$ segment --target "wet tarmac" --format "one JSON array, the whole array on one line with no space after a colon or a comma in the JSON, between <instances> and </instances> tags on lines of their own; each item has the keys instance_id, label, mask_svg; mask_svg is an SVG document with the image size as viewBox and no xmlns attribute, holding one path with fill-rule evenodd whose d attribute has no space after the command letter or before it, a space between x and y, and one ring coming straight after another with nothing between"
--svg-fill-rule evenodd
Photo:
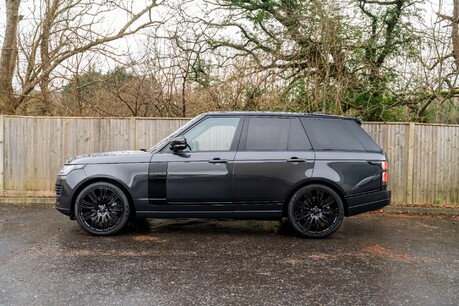
<instances>
[{"instance_id":1,"label":"wet tarmac","mask_svg":"<svg viewBox=\"0 0 459 306\"><path fill-rule=\"evenodd\" d=\"M48 206L0 205L0 305L292 305L319 304L388 305L411 304L432 305L459 305L459 218L452 216L424 216L372 213L345 219L342 228L331 237L323 240L302 239L295 236L288 224L274 221L188 220L149 220L141 222L121 235L110 237L93 237L81 230L77 224Z\"/></svg>"}]
</instances>

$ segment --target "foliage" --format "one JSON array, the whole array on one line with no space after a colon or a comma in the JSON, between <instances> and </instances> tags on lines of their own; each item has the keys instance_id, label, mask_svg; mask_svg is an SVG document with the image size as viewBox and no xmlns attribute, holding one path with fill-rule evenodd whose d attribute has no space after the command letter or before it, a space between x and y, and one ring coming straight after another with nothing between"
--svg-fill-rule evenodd
<instances>
[{"instance_id":1,"label":"foliage","mask_svg":"<svg viewBox=\"0 0 459 306\"><path fill-rule=\"evenodd\" d=\"M390 59L399 56L409 56L408 51L416 41L412 25L408 20L416 17L416 10L412 8L415 0L401 0L386 2L360 0L356 1L353 10L357 16L353 19L346 16L349 11L348 3L340 3L333 1L257 1L223 0L214 2L215 7L224 7L228 13L222 21L209 23L217 27L236 29L239 33L239 39L222 38L210 41L214 48L233 48L237 53L252 57L261 71L274 70L285 78L283 98L289 109L301 111L313 111L320 110L340 114L353 113L367 120L377 120L398 119L390 111L398 97L391 92L391 84L397 82L396 67L391 66Z\"/></svg>"},{"instance_id":2,"label":"foliage","mask_svg":"<svg viewBox=\"0 0 459 306\"><path fill-rule=\"evenodd\" d=\"M111 116L192 116L204 111L219 110L264 110L310 112L321 111L327 113L356 116L369 121L413 121L455 123L459 121L458 80L459 33L456 20L459 15L459 1L454 1L454 9L450 13L448 5L434 4L436 20L426 24L423 8L428 4L414 0L343 0L179 0L152 2L139 11L127 1L96 2L105 19L112 7L127 12L127 22L113 35L109 32L95 32L104 19L95 17L93 10L78 0L42 1L44 16L37 12L28 26L36 30L29 33L23 31L18 33L19 59L15 67L17 87L6 90L11 99L10 107L3 106L3 112L34 115ZM109 43L131 35L136 37L137 52L129 52L129 47L119 52ZM151 15L159 6L168 8L155 17ZM61 37L68 37L67 44ZM3 88L12 88L7 83Z\"/></svg>"}]
</instances>

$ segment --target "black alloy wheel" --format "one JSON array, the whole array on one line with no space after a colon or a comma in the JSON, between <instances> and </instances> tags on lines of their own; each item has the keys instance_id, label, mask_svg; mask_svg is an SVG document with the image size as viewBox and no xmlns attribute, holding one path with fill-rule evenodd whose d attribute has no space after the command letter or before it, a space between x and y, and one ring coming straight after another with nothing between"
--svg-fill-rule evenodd
<instances>
[{"instance_id":1,"label":"black alloy wheel","mask_svg":"<svg viewBox=\"0 0 459 306\"><path fill-rule=\"evenodd\" d=\"M302 236L310 238L324 238L334 233L341 225L344 215L344 210L342 201L339 195L332 189L323 185L315 184L300 188L292 197L288 205L288 217L290 222L297 232Z\"/></svg>"},{"instance_id":2,"label":"black alloy wheel","mask_svg":"<svg viewBox=\"0 0 459 306\"><path fill-rule=\"evenodd\" d=\"M80 192L76 200L75 207L75 216L78 223L84 230L93 235L112 235L118 232L124 228L129 220L130 212L130 208L128 200L123 191L117 186L107 182L98 182L87 186Z\"/></svg>"}]
</instances>

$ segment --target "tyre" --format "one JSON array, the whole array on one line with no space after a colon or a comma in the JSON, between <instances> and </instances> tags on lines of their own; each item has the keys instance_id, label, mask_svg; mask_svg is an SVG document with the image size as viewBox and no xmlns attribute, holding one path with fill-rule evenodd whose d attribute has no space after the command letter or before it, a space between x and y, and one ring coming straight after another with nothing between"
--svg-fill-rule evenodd
<instances>
[{"instance_id":1,"label":"tyre","mask_svg":"<svg viewBox=\"0 0 459 306\"><path fill-rule=\"evenodd\" d=\"M339 195L332 189L323 185L315 184L300 188L292 197L288 205L288 215L289 221L298 234L304 237L313 238L324 238L334 233L340 226L344 217L344 210L342 201Z\"/></svg>"},{"instance_id":2,"label":"tyre","mask_svg":"<svg viewBox=\"0 0 459 306\"><path fill-rule=\"evenodd\" d=\"M114 235L125 227L129 220L130 212L130 208L128 200L124 192L117 186L107 182L96 182L85 187L77 196L75 204L75 217L79 225L87 232L94 235Z\"/></svg>"}]
</instances>

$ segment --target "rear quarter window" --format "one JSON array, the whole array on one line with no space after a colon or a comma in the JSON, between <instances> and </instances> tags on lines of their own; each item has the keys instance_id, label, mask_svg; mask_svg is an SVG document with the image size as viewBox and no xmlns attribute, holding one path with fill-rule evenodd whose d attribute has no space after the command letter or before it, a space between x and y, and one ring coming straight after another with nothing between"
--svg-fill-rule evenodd
<instances>
[{"instance_id":1,"label":"rear quarter window","mask_svg":"<svg viewBox=\"0 0 459 306\"><path fill-rule=\"evenodd\" d=\"M302 122L305 127L312 145L315 150L334 150L357 151L367 151L355 134L350 129L345 122L346 120L327 119L317 118L301 118Z\"/></svg>"},{"instance_id":2,"label":"rear quarter window","mask_svg":"<svg viewBox=\"0 0 459 306\"><path fill-rule=\"evenodd\" d=\"M349 120L345 120L344 122L347 126L354 134L367 151L377 152L381 152L382 151L380 147L376 143L357 122Z\"/></svg>"}]
</instances>

